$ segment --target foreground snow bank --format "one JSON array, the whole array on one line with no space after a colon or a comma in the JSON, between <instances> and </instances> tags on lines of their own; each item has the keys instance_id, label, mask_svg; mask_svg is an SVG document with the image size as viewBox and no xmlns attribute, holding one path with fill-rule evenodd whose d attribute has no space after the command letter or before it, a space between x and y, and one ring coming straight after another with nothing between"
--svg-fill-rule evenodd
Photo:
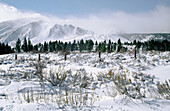
<instances>
[{"instance_id":1,"label":"foreground snow bank","mask_svg":"<svg viewBox=\"0 0 170 111\"><path fill-rule=\"evenodd\" d=\"M20 111L41 110L45 111L52 110L94 110L123 111L127 110L132 111L140 111L144 110L151 111L155 110L160 111L170 111L170 102L168 99L169 89L165 87L168 83L163 82L166 80L169 82L170 77L168 72L170 71L170 52L141 52L137 55L137 59L135 61L133 53L129 52L124 53L102 53L102 57L99 59L97 53L72 53L67 56L67 61L64 61L64 57L62 54L56 53L41 54L41 62L38 62L38 54L18 54L18 60L14 60L14 54L0 55L0 111Z\"/></svg>"},{"instance_id":2,"label":"foreground snow bank","mask_svg":"<svg viewBox=\"0 0 170 111\"><path fill-rule=\"evenodd\" d=\"M165 65L162 66L158 66L150 70L148 70L148 74L149 73L156 76L157 77L158 77L161 82L165 82L164 81L169 79L170 77L170 65L169 64L167 65L163 66Z\"/></svg>"}]
</instances>

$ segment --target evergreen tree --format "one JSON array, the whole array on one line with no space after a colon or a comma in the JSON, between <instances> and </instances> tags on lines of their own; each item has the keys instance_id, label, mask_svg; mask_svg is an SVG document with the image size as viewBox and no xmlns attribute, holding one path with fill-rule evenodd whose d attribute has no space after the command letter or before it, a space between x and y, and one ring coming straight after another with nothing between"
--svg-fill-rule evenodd
<instances>
[{"instance_id":1,"label":"evergreen tree","mask_svg":"<svg viewBox=\"0 0 170 111\"><path fill-rule=\"evenodd\" d=\"M170 42L167 41L169 40L163 40L161 45L162 45L163 52L164 51L169 51L170 49Z\"/></svg>"},{"instance_id":2,"label":"evergreen tree","mask_svg":"<svg viewBox=\"0 0 170 111\"><path fill-rule=\"evenodd\" d=\"M153 50L154 46L154 40L152 40L148 42L148 50Z\"/></svg>"},{"instance_id":3,"label":"evergreen tree","mask_svg":"<svg viewBox=\"0 0 170 111\"><path fill-rule=\"evenodd\" d=\"M8 42L5 46L5 54L11 53L9 52L9 50L10 52L8 44Z\"/></svg>"},{"instance_id":4,"label":"evergreen tree","mask_svg":"<svg viewBox=\"0 0 170 111\"><path fill-rule=\"evenodd\" d=\"M38 45L34 45L33 47L33 51L36 51L37 53L38 49Z\"/></svg>"},{"instance_id":5,"label":"evergreen tree","mask_svg":"<svg viewBox=\"0 0 170 111\"><path fill-rule=\"evenodd\" d=\"M110 53L111 53L111 41L110 39L107 45L107 52Z\"/></svg>"},{"instance_id":6,"label":"evergreen tree","mask_svg":"<svg viewBox=\"0 0 170 111\"><path fill-rule=\"evenodd\" d=\"M58 42L56 42L55 47L56 51L59 51L59 47L60 47Z\"/></svg>"},{"instance_id":7,"label":"evergreen tree","mask_svg":"<svg viewBox=\"0 0 170 111\"><path fill-rule=\"evenodd\" d=\"M136 40L134 40L133 43L133 45L136 45Z\"/></svg>"},{"instance_id":8,"label":"evergreen tree","mask_svg":"<svg viewBox=\"0 0 170 111\"><path fill-rule=\"evenodd\" d=\"M69 42L68 45L68 50L71 51L71 42Z\"/></svg>"},{"instance_id":9,"label":"evergreen tree","mask_svg":"<svg viewBox=\"0 0 170 111\"><path fill-rule=\"evenodd\" d=\"M98 43L96 40L95 45L95 51L98 51L99 50Z\"/></svg>"},{"instance_id":10,"label":"evergreen tree","mask_svg":"<svg viewBox=\"0 0 170 111\"><path fill-rule=\"evenodd\" d=\"M8 46L8 42L7 44L1 43L0 44L0 55L3 54L8 54L13 52L13 51L9 45Z\"/></svg>"},{"instance_id":11,"label":"evergreen tree","mask_svg":"<svg viewBox=\"0 0 170 111\"><path fill-rule=\"evenodd\" d=\"M48 50L48 44L45 42L44 41L43 52L47 52Z\"/></svg>"},{"instance_id":12,"label":"evergreen tree","mask_svg":"<svg viewBox=\"0 0 170 111\"><path fill-rule=\"evenodd\" d=\"M71 51L77 50L76 49L76 44L77 46L76 41L75 39L73 43L71 46Z\"/></svg>"},{"instance_id":13,"label":"evergreen tree","mask_svg":"<svg viewBox=\"0 0 170 111\"><path fill-rule=\"evenodd\" d=\"M43 44L41 44L39 45L40 49L40 52L44 52L44 48Z\"/></svg>"},{"instance_id":14,"label":"evergreen tree","mask_svg":"<svg viewBox=\"0 0 170 111\"><path fill-rule=\"evenodd\" d=\"M56 43L57 42L53 42L51 48L52 46L52 50L55 51L56 51L55 45Z\"/></svg>"},{"instance_id":15,"label":"evergreen tree","mask_svg":"<svg viewBox=\"0 0 170 111\"><path fill-rule=\"evenodd\" d=\"M32 51L33 50L33 46L29 38L28 41L28 51Z\"/></svg>"},{"instance_id":16,"label":"evergreen tree","mask_svg":"<svg viewBox=\"0 0 170 111\"><path fill-rule=\"evenodd\" d=\"M117 44L115 43L113 43L113 47L112 51L116 51Z\"/></svg>"},{"instance_id":17,"label":"evergreen tree","mask_svg":"<svg viewBox=\"0 0 170 111\"><path fill-rule=\"evenodd\" d=\"M104 52L106 52L106 42L101 42L103 43L99 43L99 51Z\"/></svg>"},{"instance_id":18,"label":"evergreen tree","mask_svg":"<svg viewBox=\"0 0 170 111\"><path fill-rule=\"evenodd\" d=\"M138 41L136 44L136 47L139 49L141 46L141 42Z\"/></svg>"},{"instance_id":19,"label":"evergreen tree","mask_svg":"<svg viewBox=\"0 0 170 111\"><path fill-rule=\"evenodd\" d=\"M86 46L88 51L92 51L93 47L94 44L92 40L91 39L86 41L87 43L86 42L87 45Z\"/></svg>"},{"instance_id":20,"label":"evergreen tree","mask_svg":"<svg viewBox=\"0 0 170 111\"><path fill-rule=\"evenodd\" d=\"M82 40L80 40L79 46L79 50L81 53L84 49L84 43L83 38Z\"/></svg>"},{"instance_id":21,"label":"evergreen tree","mask_svg":"<svg viewBox=\"0 0 170 111\"><path fill-rule=\"evenodd\" d=\"M66 41L63 45L63 50L66 51L67 49L67 43Z\"/></svg>"},{"instance_id":22,"label":"evergreen tree","mask_svg":"<svg viewBox=\"0 0 170 111\"><path fill-rule=\"evenodd\" d=\"M16 50L17 52L21 52L21 42L19 38L18 39L16 43Z\"/></svg>"},{"instance_id":23,"label":"evergreen tree","mask_svg":"<svg viewBox=\"0 0 170 111\"><path fill-rule=\"evenodd\" d=\"M117 48L117 52L121 52L120 51L122 47L120 38L117 43L118 44Z\"/></svg>"},{"instance_id":24,"label":"evergreen tree","mask_svg":"<svg viewBox=\"0 0 170 111\"><path fill-rule=\"evenodd\" d=\"M24 38L24 42L22 46L21 45L21 49L25 52L29 51L28 50L27 40L28 39Z\"/></svg>"},{"instance_id":25,"label":"evergreen tree","mask_svg":"<svg viewBox=\"0 0 170 111\"><path fill-rule=\"evenodd\" d=\"M2 49L2 54L3 54L7 53L5 51L5 44L3 42L1 47L2 47L1 51Z\"/></svg>"}]
</instances>

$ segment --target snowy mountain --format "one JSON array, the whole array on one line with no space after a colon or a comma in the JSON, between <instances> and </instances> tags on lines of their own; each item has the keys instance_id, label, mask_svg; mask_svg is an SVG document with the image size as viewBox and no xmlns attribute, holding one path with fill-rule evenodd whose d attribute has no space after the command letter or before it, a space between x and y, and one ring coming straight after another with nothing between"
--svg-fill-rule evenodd
<instances>
[{"instance_id":1,"label":"snowy mountain","mask_svg":"<svg viewBox=\"0 0 170 111\"><path fill-rule=\"evenodd\" d=\"M70 24L60 25L61 24L52 23L46 20L38 18L39 19L27 18L23 18L25 19L20 19L7 21L3 22L0 23L0 41L3 42L8 43L11 45L15 45L16 40L19 38L22 40L26 37L31 39L33 43L37 43L47 41L59 40L64 41L68 41L79 40L83 39L86 40L90 39L100 41L107 40L111 39L113 41L117 41L120 37L123 41L127 41L128 40L117 35L100 35L95 33L91 31L86 30L79 27L74 26Z\"/></svg>"},{"instance_id":2,"label":"snowy mountain","mask_svg":"<svg viewBox=\"0 0 170 111\"><path fill-rule=\"evenodd\" d=\"M41 42L48 41L52 41L56 40L67 41L79 40L83 39L86 40L91 39L95 41L100 41L112 39L110 40L117 42L118 39L121 39L122 42L132 41L134 40L141 41L145 41L153 39L162 40L166 39L170 41L170 34L109 34L105 35L97 34L91 31L86 30L82 28L74 26L70 24L61 25L56 23L53 23L49 21L42 18L23 18L21 19L11 20L3 22L0 23L0 41L6 43L8 43L13 46L15 45L17 39L20 38L22 41L26 36L26 38L30 38L34 44Z\"/></svg>"},{"instance_id":3,"label":"snowy mountain","mask_svg":"<svg viewBox=\"0 0 170 111\"><path fill-rule=\"evenodd\" d=\"M130 41L135 41L133 40L141 41L145 41L152 40L152 39L160 41L165 40L166 40L170 41L170 33L147 33L149 34L143 33L137 33L139 34L135 33L130 33L132 34L119 34L120 36Z\"/></svg>"},{"instance_id":4,"label":"snowy mountain","mask_svg":"<svg viewBox=\"0 0 170 111\"><path fill-rule=\"evenodd\" d=\"M39 35L39 31L41 31L41 21L36 21L38 22L32 21L31 20L28 24L27 21L27 20L20 19L20 20L9 21L0 23L0 41L3 42L12 44L14 42L19 38L22 40L25 37L27 37L31 39Z\"/></svg>"},{"instance_id":5,"label":"snowy mountain","mask_svg":"<svg viewBox=\"0 0 170 111\"><path fill-rule=\"evenodd\" d=\"M72 25L68 22L61 23L62 20L58 19L53 20L53 18L44 16L40 14L36 13L20 12L17 8L3 4L0 3L0 15L1 13L0 20L0 42L8 43L13 46L15 45L17 39L20 38L22 41L26 36L26 38L30 38L33 43L35 44L40 42L49 41L59 40L64 41L69 41L78 40L85 39L83 40L91 39L95 41L99 41L108 40L110 39L116 43L119 38L123 42L136 40L139 41L145 41L153 39L162 40L166 39L170 41L170 34L119 34L108 34L104 35L102 34L98 34L87 29L84 29L75 25Z\"/></svg>"}]
</instances>

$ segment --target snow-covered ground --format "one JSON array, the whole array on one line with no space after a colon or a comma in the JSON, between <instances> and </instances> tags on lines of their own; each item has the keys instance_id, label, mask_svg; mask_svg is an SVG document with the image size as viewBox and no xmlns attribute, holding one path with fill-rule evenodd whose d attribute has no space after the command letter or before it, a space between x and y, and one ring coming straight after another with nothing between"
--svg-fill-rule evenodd
<instances>
[{"instance_id":1,"label":"snow-covered ground","mask_svg":"<svg viewBox=\"0 0 170 111\"><path fill-rule=\"evenodd\" d=\"M46 53L41 54L41 62L38 62L38 54L34 53L25 53L17 54L17 60L15 60L15 54L0 55L0 111L26 111L35 110L46 111L53 110L51 111L60 110L89 110L127 111L138 111L142 110L151 111L170 111L170 93L170 89L164 90L164 93L160 93L159 85L165 82L166 79L169 84L170 80L170 52L141 51L137 54L137 58L135 61L133 52L117 53L102 53L100 58L98 57L98 53L85 53L73 52L67 55L67 59L65 62L63 53Z\"/></svg>"}]
</instances>

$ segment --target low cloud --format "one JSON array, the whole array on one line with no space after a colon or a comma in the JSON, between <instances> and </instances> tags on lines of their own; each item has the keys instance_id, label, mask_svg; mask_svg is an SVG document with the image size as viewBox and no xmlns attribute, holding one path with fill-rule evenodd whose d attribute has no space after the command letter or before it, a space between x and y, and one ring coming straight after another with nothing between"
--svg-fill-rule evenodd
<instances>
[{"instance_id":1,"label":"low cloud","mask_svg":"<svg viewBox=\"0 0 170 111\"><path fill-rule=\"evenodd\" d=\"M40 17L49 18L49 22L50 21L60 24L70 24L81 27L85 29L93 31L100 34L117 33L165 33L170 32L170 7L164 6L158 6L153 10L147 11L149 12L137 13L128 13L121 11L110 12L106 12L98 14L92 14L86 17L76 17L74 16L70 17L70 16L66 19L62 19L55 16L47 17L41 15L36 13L30 12L23 12L11 6L0 3L0 14L1 14L0 18L0 22L8 20L17 19L27 17Z\"/></svg>"},{"instance_id":2,"label":"low cloud","mask_svg":"<svg viewBox=\"0 0 170 111\"><path fill-rule=\"evenodd\" d=\"M84 19L80 18L74 18L70 19L70 21L71 23L90 30L95 31L98 33L105 33L103 34L112 33L149 33L170 32L170 7L163 6L159 6L154 10L148 12L138 13L136 13L132 14L120 11L115 12L111 12L103 14L97 15L92 15L87 18Z\"/></svg>"}]
</instances>

